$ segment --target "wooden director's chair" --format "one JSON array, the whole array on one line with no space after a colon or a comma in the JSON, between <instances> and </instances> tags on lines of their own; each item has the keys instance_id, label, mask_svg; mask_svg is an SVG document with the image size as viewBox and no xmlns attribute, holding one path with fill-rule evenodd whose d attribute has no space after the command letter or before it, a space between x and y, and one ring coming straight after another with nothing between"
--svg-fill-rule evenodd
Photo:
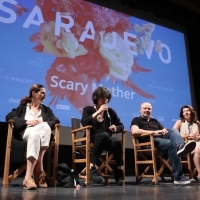
<instances>
[{"instance_id":1,"label":"wooden director's chair","mask_svg":"<svg viewBox=\"0 0 200 200\"><path fill-rule=\"evenodd\" d=\"M56 186L56 168L58 164L58 160L59 142L59 132L60 124L56 124L55 127L55 131L53 141L50 141L49 147L48 148L46 152L47 156L47 171L45 171L47 182L48 180L50 184ZM8 186L10 182L11 182L16 178L23 172L25 171L26 167L26 161L17 169L12 173L10 175L10 162L12 147L11 143L12 144L14 124L14 120L9 120L8 123L8 131L6 149L5 158L4 169L3 182L3 186ZM53 173L53 175L51 176L49 175ZM53 169L51 168L53 165Z\"/></svg>"},{"instance_id":2,"label":"wooden director's chair","mask_svg":"<svg viewBox=\"0 0 200 200\"><path fill-rule=\"evenodd\" d=\"M193 164L192 157L191 153L187 154L185 157L181 157L181 161L182 167L186 169L188 173L184 173L184 175L189 176L189 177L191 180L194 176L196 172L195 169L196 169ZM187 136L184 136L183 138L186 143L189 141Z\"/></svg>"},{"instance_id":3,"label":"wooden director's chair","mask_svg":"<svg viewBox=\"0 0 200 200\"><path fill-rule=\"evenodd\" d=\"M72 132L71 130L72 136L72 167L75 169L76 164L81 163L85 163L85 168L80 172L78 177L81 178L85 178L86 180L86 185L90 185L90 155L93 145L90 141L90 130L93 126L89 126L81 127L80 119L72 118ZM101 163L99 167L95 166L97 170L97 171L105 180L105 184L109 184L109 178L114 178L114 174L113 170L111 166L113 164L115 164L115 159L114 161L113 156L114 155L109 152L103 152L101 156L99 157L100 163ZM122 131L122 138L123 156L123 160L125 160L125 132L127 131ZM83 156L82 158L78 158L77 154L81 154ZM123 165L123 170L125 175L125 165ZM82 136L85 134L85 137Z\"/></svg>"},{"instance_id":4,"label":"wooden director's chair","mask_svg":"<svg viewBox=\"0 0 200 200\"><path fill-rule=\"evenodd\" d=\"M165 181L163 172L166 167L172 172L172 169L169 163L169 159L164 159L161 153L155 148L154 144L153 133L149 133L147 134L141 134L140 137L149 137L149 142L139 143L138 139L133 136L132 137L133 144L134 148L135 168L136 183L138 183L144 178L152 178L152 182L153 184L157 184L158 182L158 177L161 177L162 181ZM139 169L141 165L145 165L146 167L142 173L139 172ZM160 166L158 171L157 169L157 160L161 161L160 162ZM151 173L150 174L152 168L153 172Z\"/></svg>"}]
</instances>

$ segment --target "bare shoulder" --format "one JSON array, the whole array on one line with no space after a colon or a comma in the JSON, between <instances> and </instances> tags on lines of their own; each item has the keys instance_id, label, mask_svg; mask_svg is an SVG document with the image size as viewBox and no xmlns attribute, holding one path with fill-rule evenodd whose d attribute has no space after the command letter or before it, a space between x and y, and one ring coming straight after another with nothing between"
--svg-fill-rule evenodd
<instances>
[{"instance_id":1,"label":"bare shoulder","mask_svg":"<svg viewBox=\"0 0 200 200\"><path fill-rule=\"evenodd\" d=\"M182 121L180 119L176 121L173 128L175 128L179 129L181 125Z\"/></svg>"}]
</instances>

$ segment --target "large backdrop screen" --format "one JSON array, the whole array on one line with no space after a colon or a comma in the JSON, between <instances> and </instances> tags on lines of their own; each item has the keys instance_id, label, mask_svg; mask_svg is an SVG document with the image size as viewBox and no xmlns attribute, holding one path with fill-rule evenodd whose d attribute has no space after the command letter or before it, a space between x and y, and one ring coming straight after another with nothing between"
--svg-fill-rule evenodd
<instances>
[{"instance_id":1,"label":"large backdrop screen","mask_svg":"<svg viewBox=\"0 0 200 200\"><path fill-rule=\"evenodd\" d=\"M71 126L71 117L81 118L82 109L88 105L92 105L91 95L95 88L102 85L110 89L112 96L109 106L115 109L125 126L129 131L132 118L139 115L140 103L148 101L153 105L153 117L157 119L165 126L171 128L174 122L178 118L180 107L185 104L191 104L191 96L184 33L164 27L149 21L126 15L122 13L81 0L65 0L61 1L51 0L0 0L0 47L1 51L0 70L1 106L0 121L5 121L5 115L13 108L19 105L20 99L27 95L31 85L35 83L43 84L47 90L47 96L44 103L51 107L63 126Z\"/></svg>"}]
</instances>

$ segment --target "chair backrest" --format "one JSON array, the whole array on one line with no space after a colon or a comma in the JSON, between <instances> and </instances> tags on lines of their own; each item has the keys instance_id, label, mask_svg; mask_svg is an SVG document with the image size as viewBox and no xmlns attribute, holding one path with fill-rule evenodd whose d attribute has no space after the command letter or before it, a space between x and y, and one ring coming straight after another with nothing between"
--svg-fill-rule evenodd
<instances>
[{"instance_id":1,"label":"chair backrest","mask_svg":"<svg viewBox=\"0 0 200 200\"><path fill-rule=\"evenodd\" d=\"M73 117L71 119L72 130L77 129L81 127L82 127L81 122L81 120Z\"/></svg>"}]
</instances>

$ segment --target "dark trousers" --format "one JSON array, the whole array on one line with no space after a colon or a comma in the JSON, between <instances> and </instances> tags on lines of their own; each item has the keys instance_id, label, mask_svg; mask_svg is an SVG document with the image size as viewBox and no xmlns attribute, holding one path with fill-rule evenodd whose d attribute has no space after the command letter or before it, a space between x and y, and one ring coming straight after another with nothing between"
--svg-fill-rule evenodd
<instances>
[{"instance_id":1,"label":"dark trousers","mask_svg":"<svg viewBox=\"0 0 200 200\"><path fill-rule=\"evenodd\" d=\"M95 134L91 139L92 144L93 142L93 147L91 155L91 163L97 164L99 156L100 156L103 151L104 150L112 152L114 156L115 161L117 166L121 166L123 165L123 161L122 157L123 153L121 140L119 138L115 137L110 137L108 133L106 132L102 132Z\"/></svg>"}]
</instances>

